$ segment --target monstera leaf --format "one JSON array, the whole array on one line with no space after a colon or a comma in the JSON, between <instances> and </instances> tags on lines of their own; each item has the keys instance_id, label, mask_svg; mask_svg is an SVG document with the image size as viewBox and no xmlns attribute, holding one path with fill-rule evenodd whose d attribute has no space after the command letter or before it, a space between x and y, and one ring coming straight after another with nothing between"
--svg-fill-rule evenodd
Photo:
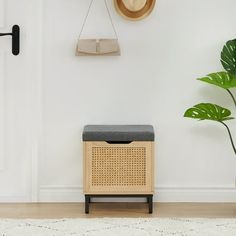
<instances>
[{"instance_id":1,"label":"monstera leaf","mask_svg":"<svg viewBox=\"0 0 236 236\"><path fill-rule=\"evenodd\" d=\"M190 108L185 112L184 117L185 117L202 120L211 120L221 122L232 119L235 119L232 117L230 117L231 113L231 111L227 109L222 107L215 104L207 103L200 103Z\"/></svg>"},{"instance_id":2,"label":"monstera leaf","mask_svg":"<svg viewBox=\"0 0 236 236\"><path fill-rule=\"evenodd\" d=\"M231 74L236 76L236 39L232 40L227 41L221 53L221 62L225 70Z\"/></svg>"},{"instance_id":3,"label":"monstera leaf","mask_svg":"<svg viewBox=\"0 0 236 236\"><path fill-rule=\"evenodd\" d=\"M219 72L215 73L212 73L206 76L207 77L198 78L198 80L211 84L215 85L224 89L228 89L236 87L236 76L231 74L227 72Z\"/></svg>"}]
</instances>

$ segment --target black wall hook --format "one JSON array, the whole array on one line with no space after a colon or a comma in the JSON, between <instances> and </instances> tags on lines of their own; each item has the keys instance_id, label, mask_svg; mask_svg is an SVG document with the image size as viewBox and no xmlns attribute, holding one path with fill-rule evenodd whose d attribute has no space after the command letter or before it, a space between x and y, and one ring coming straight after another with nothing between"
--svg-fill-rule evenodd
<instances>
[{"instance_id":1,"label":"black wall hook","mask_svg":"<svg viewBox=\"0 0 236 236\"><path fill-rule=\"evenodd\" d=\"M12 36L12 54L14 55L18 55L20 51L20 27L18 25L14 25L12 28L12 33L0 33L0 36L8 36L6 35Z\"/></svg>"}]
</instances>

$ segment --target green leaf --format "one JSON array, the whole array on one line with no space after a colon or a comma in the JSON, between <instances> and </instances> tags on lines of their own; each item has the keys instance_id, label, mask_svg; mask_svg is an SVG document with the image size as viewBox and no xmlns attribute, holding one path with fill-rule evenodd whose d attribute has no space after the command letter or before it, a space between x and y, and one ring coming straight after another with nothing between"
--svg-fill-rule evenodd
<instances>
[{"instance_id":1,"label":"green leaf","mask_svg":"<svg viewBox=\"0 0 236 236\"><path fill-rule=\"evenodd\" d=\"M232 119L235 119L232 117L230 117L231 113L231 111L227 109L222 107L215 104L207 103L200 103L190 108L185 112L184 117L202 120L209 120L218 121L220 122Z\"/></svg>"},{"instance_id":2,"label":"green leaf","mask_svg":"<svg viewBox=\"0 0 236 236\"><path fill-rule=\"evenodd\" d=\"M231 74L227 72L219 72L215 73L212 73L206 76L207 77L198 78L198 80L211 84L212 84L225 89L228 89L236 87L236 76Z\"/></svg>"},{"instance_id":3,"label":"green leaf","mask_svg":"<svg viewBox=\"0 0 236 236\"><path fill-rule=\"evenodd\" d=\"M225 44L221 53L221 62L225 70L231 74L236 76L236 39L232 39L234 40L230 40Z\"/></svg>"}]
</instances>

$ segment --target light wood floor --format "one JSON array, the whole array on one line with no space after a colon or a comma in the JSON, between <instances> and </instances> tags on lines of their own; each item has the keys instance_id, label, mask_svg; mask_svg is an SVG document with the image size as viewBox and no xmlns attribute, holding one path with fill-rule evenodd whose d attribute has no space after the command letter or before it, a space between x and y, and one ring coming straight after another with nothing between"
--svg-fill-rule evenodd
<instances>
[{"instance_id":1,"label":"light wood floor","mask_svg":"<svg viewBox=\"0 0 236 236\"><path fill-rule=\"evenodd\" d=\"M31 204L0 204L0 218L75 218L114 217L196 217L219 218L236 218L236 203L154 203L154 213L148 215L147 204L143 203L92 203L90 209L90 214L88 215L84 214L84 203L33 203Z\"/></svg>"}]
</instances>

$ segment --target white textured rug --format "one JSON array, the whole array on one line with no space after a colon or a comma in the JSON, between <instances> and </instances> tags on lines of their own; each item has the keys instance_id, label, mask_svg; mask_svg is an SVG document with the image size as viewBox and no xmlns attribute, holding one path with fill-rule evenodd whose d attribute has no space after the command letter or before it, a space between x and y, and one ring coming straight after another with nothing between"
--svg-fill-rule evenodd
<instances>
[{"instance_id":1,"label":"white textured rug","mask_svg":"<svg viewBox=\"0 0 236 236\"><path fill-rule=\"evenodd\" d=\"M77 236L153 236L230 236L236 236L236 219L195 219L167 218L105 218L95 219L92 218L88 219L81 219L35 220L30 219L24 220L20 220L0 219L0 236L66 236L70 235Z\"/></svg>"}]
</instances>

